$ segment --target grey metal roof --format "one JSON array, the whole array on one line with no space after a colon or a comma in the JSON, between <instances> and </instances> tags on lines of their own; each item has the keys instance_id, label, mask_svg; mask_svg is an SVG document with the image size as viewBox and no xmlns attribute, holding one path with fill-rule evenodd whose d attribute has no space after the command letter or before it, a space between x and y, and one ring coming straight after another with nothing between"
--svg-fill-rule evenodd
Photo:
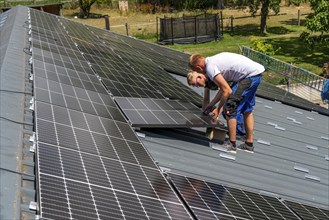
<instances>
[{"instance_id":1,"label":"grey metal roof","mask_svg":"<svg viewBox=\"0 0 329 220\"><path fill-rule=\"evenodd\" d=\"M30 201L34 201L34 171L33 156L29 152L28 138L32 133L32 112L28 110L29 99L31 99L31 86L28 80L28 56L22 49L26 47L27 39L27 32L24 26L26 19L26 14L22 16L19 8L14 8L4 15L8 16L0 31L1 58L0 61L0 130L0 162L1 202L0 219L11 219L30 218L36 215L28 209Z\"/></svg>"},{"instance_id":2,"label":"grey metal roof","mask_svg":"<svg viewBox=\"0 0 329 220\"><path fill-rule=\"evenodd\" d=\"M146 134L142 140L144 144L161 167L172 172L229 185L258 192L275 194L280 197L327 208L329 204L329 188L328 184L329 164L329 141L328 137L329 131L329 117L316 113L285 105L279 102L272 101L257 97L257 102L254 113L255 117L254 143L255 149L255 154L238 151L236 155L214 150L208 140L203 136L195 137L193 131L178 132L174 130L154 130L138 131ZM198 92L203 93L199 88ZM199 143L195 140L199 139Z\"/></svg>"},{"instance_id":3,"label":"grey metal roof","mask_svg":"<svg viewBox=\"0 0 329 220\"><path fill-rule=\"evenodd\" d=\"M329 138L329 117L324 115L304 110L261 98L257 98L257 104L255 108L255 154L238 151L236 155L229 154L214 150L210 146L209 140L199 131L187 129L150 129L138 131L146 134L146 137L141 139L155 160L159 162L159 166L172 172L263 193L276 194L282 198L286 198L313 205L320 206L327 209L329 205L329 189L328 185L329 167ZM30 146L28 139L32 133L32 112L28 110L31 90L29 78L30 67L28 63L29 56L24 50L28 43L26 25L27 15L21 11L23 7L15 7L7 13L8 17L0 30L0 63L1 67L0 78L0 109L1 119L0 160L1 202L0 219L34 218L34 212L29 210L29 202L34 200L35 191L34 186L34 174L33 154L29 152ZM180 80L185 84L186 79L181 77ZM198 92L203 93L199 88Z\"/></svg>"}]
</instances>

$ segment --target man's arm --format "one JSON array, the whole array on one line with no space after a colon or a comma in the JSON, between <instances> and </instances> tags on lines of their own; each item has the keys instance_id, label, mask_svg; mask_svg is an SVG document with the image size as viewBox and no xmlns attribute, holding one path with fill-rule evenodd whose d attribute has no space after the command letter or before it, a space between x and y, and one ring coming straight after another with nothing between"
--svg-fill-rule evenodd
<instances>
[{"instance_id":1,"label":"man's arm","mask_svg":"<svg viewBox=\"0 0 329 220\"><path fill-rule=\"evenodd\" d=\"M217 74L214 78L213 80L215 84L219 87L219 89L218 93L221 93L220 99L218 104L217 108L213 110L214 118L217 118L219 114L220 110L221 109L228 98L232 93L232 90L226 81L221 74ZM218 94L217 94L215 98L216 98Z\"/></svg>"},{"instance_id":2,"label":"man's arm","mask_svg":"<svg viewBox=\"0 0 329 220\"><path fill-rule=\"evenodd\" d=\"M204 90L203 101L202 106L202 110L204 113L207 109L209 103L210 97L210 93L209 88L206 88L205 86Z\"/></svg>"},{"instance_id":3,"label":"man's arm","mask_svg":"<svg viewBox=\"0 0 329 220\"><path fill-rule=\"evenodd\" d=\"M211 101L212 102L208 103L204 108L203 106L203 111L211 111L214 105L221 99L221 95L222 95L221 91L219 90L216 95Z\"/></svg>"}]
</instances>

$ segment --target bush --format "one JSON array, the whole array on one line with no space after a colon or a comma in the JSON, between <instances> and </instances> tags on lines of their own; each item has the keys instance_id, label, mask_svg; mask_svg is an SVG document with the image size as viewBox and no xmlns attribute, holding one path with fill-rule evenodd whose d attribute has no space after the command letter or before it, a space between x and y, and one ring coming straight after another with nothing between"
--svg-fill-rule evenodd
<instances>
[{"instance_id":1,"label":"bush","mask_svg":"<svg viewBox=\"0 0 329 220\"><path fill-rule=\"evenodd\" d=\"M251 48L255 50L270 56L276 55L274 54L279 51L282 48L278 48L277 50L274 49L272 44L268 43L264 40L259 39L255 37L251 37Z\"/></svg>"}]
</instances>

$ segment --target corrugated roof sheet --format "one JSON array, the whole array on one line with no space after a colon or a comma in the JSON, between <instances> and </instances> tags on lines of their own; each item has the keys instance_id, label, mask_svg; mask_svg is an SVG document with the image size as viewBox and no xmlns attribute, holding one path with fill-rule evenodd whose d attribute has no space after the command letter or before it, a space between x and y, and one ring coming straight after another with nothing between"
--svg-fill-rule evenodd
<instances>
[{"instance_id":1,"label":"corrugated roof sheet","mask_svg":"<svg viewBox=\"0 0 329 220\"><path fill-rule=\"evenodd\" d=\"M238 151L236 155L218 151L213 149L204 136L199 136L199 144L191 132L178 132L174 130L140 130L146 134L142 141L161 167L167 168L174 172L194 177L200 177L204 179L260 192L264 191L301 202L325 207L329 206L329 189L328 185L329 163L328 158L329 150L328 146L329 122L329 117L313 112L304 110L273 101L257 97L257 102L254 113L255 117L255 128L254 132L255 142L255 154Z\"/></svg>"},{"instance_id":2,"label":"corrugated roof sheet","mask_svg":"<svg viewBox=\"0 0 329 220\"><path fill-rule=\"evenodd\" d=\"M30 201L34 201L34 170L33 157L29 152L28 138L32 131L33 126L32 117L32 112L28 110L28 102L31 97L31 86L28 80L28 55L22 50L26 47L27 41L27 33L25 25L26 15L22 14L19 8L14 8L0 17L7 16L0 31L0 43L1 47L0 72L0 131L1 137L0 152L0 163L1 171L0 175L1 187L1 212L0 219L19 219L34 216L36 215L27 208Z\"/></svg>"}]
</instances>

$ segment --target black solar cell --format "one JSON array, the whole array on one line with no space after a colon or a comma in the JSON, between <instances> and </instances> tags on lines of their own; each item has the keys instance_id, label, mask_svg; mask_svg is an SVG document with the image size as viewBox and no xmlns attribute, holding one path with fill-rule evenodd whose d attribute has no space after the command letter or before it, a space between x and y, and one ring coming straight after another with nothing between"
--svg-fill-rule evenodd
<instances>
[{"instance_id":1,"label":"black solar cell","mask_svg":"<svg viewBox=\"0 0 329 220\"><path fill-rule=\"evenodd\" d=\"M219 122L215 120L210 116L204 115L199 108L192 104L188 102L172 100L157 99L139 98L115 97L115 101L117 102L119 106L133 126L138 127L214 127L219 126Z\"/></svg>"},{"instance_id":2,"label":"black solar cell","mask_svg":"<svg viewBox=\"0 0 329 220\"><path fill-rule=\"evenodd\" d=\"M38 161L39 167L41 211L42 217L47 217L55 219L69 215L81 218L81 214L88 210L88 216L91 217L100 210L105 215L109 218L114 216L109 211L108 206L112 207L114 212L119 213L120 209L126 215L132 214L130 209L138 209L133 212L139 213L142 219L147 219L144 215L156 215L166 213L166 216L170 216L176 219L190 219L185 209L158 169L153 169L103 157L77 150L73 150L42 143L38 143ZM60 201L54 201L54 197ZM68 192L60 194L61 191ZM51 185L56 182L56 186ZM107 201L106 205L102 201Z\"/></svg>"},{"instance_id":3,"label":"black solar cell","mask_svg":"<svg viewBox=\"0 0 329 220\"><path fill-rule=\"evenodd\" d=\"M58 219L113 219L148 219L153 216L163 219L192 219L166 181L130 126L121 113L76 46L68 36L59 20L55 17L32 10L33 47L35 51L34 63L33 67L36 75L34 85L36 100L36 119L38 168L40 189L40 210L41 218ZM128 91L122 84L115 82L115 88L120 88L119 93L133 95L139 92L145 95L149 93L156 97L163 97L155 91L139 90L131 86ZM86 50L98 55L103 50L97 51L90 50L84 41L73 39L85 46ZM96 69L103 72L105 64ZM100 58L95 60L99 62L108 61ZM50 31L50 26L54 27L55 32ZM118 77L119 81L126 79ZM115 65L119 68L125 66ZM131 69L128 64L127 69Z\"/></svg>"},{"instance_id":4,"label":"black solar cell","mask_svg":"<svg viewBox=\"0 0 329 220\"><path fill-rule=\"evenodd\" d=\"M284 203L293 211L302 219L328 219L329 217L329 211L324 209L303 204L296 202L285 200Z\"/></svg>"},{"instance_id":5,"label":"black solar cell","mask_svg":"<svg viewBox=\"0 0 329 220\"><path fill-rule=\"evenodd\" d=\"M262 195L248 191L213 183L169 173L169 176L174 185L177 189L198 219L296 219L300 219L292 212L277 198Z\"/></svg>"}]
</instances>

